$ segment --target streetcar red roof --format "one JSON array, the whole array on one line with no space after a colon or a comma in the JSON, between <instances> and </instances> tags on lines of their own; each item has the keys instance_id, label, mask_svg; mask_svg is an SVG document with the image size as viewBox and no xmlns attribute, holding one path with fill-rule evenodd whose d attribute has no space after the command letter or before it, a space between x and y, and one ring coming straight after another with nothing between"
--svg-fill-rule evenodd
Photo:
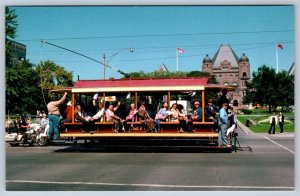
<instances>
[{"instance_id":1,"label":"streetcar red roof","mask_svg":"<svg viewBox=\"0 0 300 196\"><path fill-rule=\"evenodd\" d=\"M196 78L178 78L156 79L125 79L103 80L80 80L75 83L73 88L93 88L102 87L106 88L113 87L140 87L155 86L159 87L160 86L166 87L167 86L204 86L208 83L208 78L206 77L201 77Z\"/></svg>"}]
</instances>

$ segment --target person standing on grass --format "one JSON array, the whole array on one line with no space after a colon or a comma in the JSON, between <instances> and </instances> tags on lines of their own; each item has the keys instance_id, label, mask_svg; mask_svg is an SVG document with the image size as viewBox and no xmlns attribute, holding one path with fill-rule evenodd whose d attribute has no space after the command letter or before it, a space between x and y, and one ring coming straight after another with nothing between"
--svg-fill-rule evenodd
<instances>
[{"instance_id":1,"label":"person standing on grass","mask_svg":"<svg viewBox=\"0 0 300 196\"><path fill-rule=\"evenodd\" d=\"M283 133L284 119L285 118L282 112L280 112L279 117L278 117L280 129L280 133Z\"/></svg>"},{"instance_id":2,"label":"person standing on grass","mask_svg":"<svg viewBox=\"0 0 300 196\"><path fill-rule=\"evenodd\" d=\"M273 129L272 134L275 134L275 128L278 123L278 118L275 111L274 113L273 111L273 115L271 117L269 123L270 121L270 127L268 133L271 134L271 130Z\"/></svg>"},{"instance_id":3,"label":"person standing on grass","mask_svg":"<svg viewBox=\"0 0 300 196\"><path fill-rule=\"evenodd\" d=\"M49 125L48 138L50 139L53 132L54 130L54 139L58 139L59 138L59 134L58 127L60 119L60 115L59 106L63 103L67 96L67 92L65 92L63 97L60 100L56 101L55 100L53 96L52 100L47 105L48 113Z\"/></svg>"}]
</instances>

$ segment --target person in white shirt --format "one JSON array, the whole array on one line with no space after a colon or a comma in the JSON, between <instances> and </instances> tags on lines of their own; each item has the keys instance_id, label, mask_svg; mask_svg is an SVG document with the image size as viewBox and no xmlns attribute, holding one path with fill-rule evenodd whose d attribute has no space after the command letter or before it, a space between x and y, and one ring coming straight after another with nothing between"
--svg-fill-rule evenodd
<instances>
[{"instance_id":1,"label":"person in white shirt","mask_svg":"<svg viewBox=\"0 0 300 196\"><path fill-rule=\"evenodd\" d=\"M271 129L273 129L272 134L275 134L275 128L278 123L278 118L275 111L274 113L273 111L273 115L271 117L269 123L270 121L270 127L268 133L271 134Z\"/></svg>"},{"instance_id":2,"label":"person in white shirt","mask_svg":"<svg viewBox=\"0 0 300 196\"><path fill-rule=\"evenodd\" d=\"M283 133L283 129L284 121L285 118L282 112L280 112L279 117L278 117L280 129L280 133Z\"/></svg>"},{"instance_id":3,"label":"person in white shirt","mask_svg":"<svg viewBox=\"0 0 300 196\"><path fill-rule=\"evenodd\" d=\"M105 109L103 104L101 103L100 102L98 106L99 108L99 109L97 113L90 119L94 121L100 120L98 121L103 122L103 118Z\"/></svg>"},{"instance_id":4,"label":"person in white shirt","mask_svg":"<svg viewBox=\"0 0 300 196\"><path fill-rule=\"evenodd\" d=\"M114 128L113 132L117 132L116 133L122 130L123 126L124 128L123 123L126 121L122 119L113 113L118 109L119 105L120 107L120 102L118 102L118 104L114 109L113 104L110 104L108 109L107 109L105 113L106 117L106 121L109 122L114 122Z\"/></svg>"}]
</instances>

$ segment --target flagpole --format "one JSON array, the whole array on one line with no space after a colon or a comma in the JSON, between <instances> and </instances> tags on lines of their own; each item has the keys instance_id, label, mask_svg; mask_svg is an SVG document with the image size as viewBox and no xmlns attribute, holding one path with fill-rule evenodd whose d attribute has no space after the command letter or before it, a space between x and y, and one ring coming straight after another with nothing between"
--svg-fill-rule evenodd
<instances>
[{"instance_id":1,"label":"flagpole","mask_svg":"<svg viewBox=\"0 0 300 196\"><path fill-rule=\"evenodd\" d=\"M176 47L176 67L177 65L176 71L178 72L179 67L178 62L178 49Z\"/></svg>"},{"instance_id":2,"label":"flagpole","mask_svg":"<svg viewBox=\"0 0 300 196\"><path fill-rule=\"evenodd\" d=\"M276 73L278 73L278 44L277 42L275 46L276 50Z\"/></svg>"}]
</instances>

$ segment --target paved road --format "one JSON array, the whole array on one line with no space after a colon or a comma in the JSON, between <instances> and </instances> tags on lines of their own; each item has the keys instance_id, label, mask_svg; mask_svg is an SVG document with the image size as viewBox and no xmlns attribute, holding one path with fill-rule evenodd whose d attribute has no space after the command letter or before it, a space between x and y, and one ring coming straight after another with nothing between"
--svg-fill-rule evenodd
<instances>
[{"instance_id":1,"label":"paved road","mask_svg":"<svg viewBox=\"0 0 300 196\"><path fill-rule=\"evenodd\" d=\"M242 146L250 146L254 152L241 151L231 153L205 152L198 148L183 148L177 147L163 148L159 147L149 148L143 147L136 151L133 147L126 150L114 147L77 146L73 147L63 145L43 147L7 147L6 166L7 190L17 190L28 191L39 190L43 191L54 190L60 191L65 190L73 191L96 190L161 190L165 191L170 190L180 191L185 190L193 191L198 190L293 190L294 184L294 134L275 135L259 134L244 135L239 129L239 141Z\"/></svg>"}]
</instances>

